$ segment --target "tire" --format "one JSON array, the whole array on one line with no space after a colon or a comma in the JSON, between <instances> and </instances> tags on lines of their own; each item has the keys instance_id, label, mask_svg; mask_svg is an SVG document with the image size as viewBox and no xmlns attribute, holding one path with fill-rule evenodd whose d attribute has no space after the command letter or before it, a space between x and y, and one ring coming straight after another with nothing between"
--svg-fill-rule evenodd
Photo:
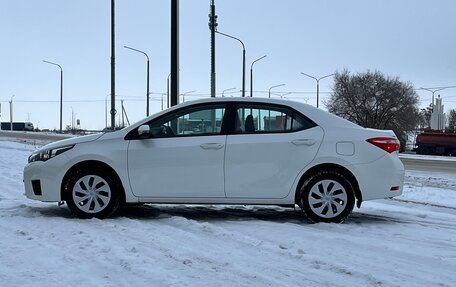
<instances>
[{"instance_id":1,"label":"tire","mask_svg":"<svg viewBox=\"0 0 456 287\"><path fill-rule=\"evenodd\" d=\"M310 220L314 222L340 223L343 222L352 211L354 207L355 199L353 186L345 176L335 171L321 171L314 174L304 181L300 188L300 205L303 211Z\"/></svg>"},{"instance_id":2,"label":"tire","mask_svg":"<svg viewBox=\"0 0 456 287\"><path fill-rule=\"evenodd\" d=\"M72 213L78 217L84 219L96 217L101 219L108 217L112 214L119 208L121 201L121 188L115 176L104 170L92 168L86 168L86 169L78 171L70 177L65 185L66 199L67 204Z\"/></svg>"}]
</instances>

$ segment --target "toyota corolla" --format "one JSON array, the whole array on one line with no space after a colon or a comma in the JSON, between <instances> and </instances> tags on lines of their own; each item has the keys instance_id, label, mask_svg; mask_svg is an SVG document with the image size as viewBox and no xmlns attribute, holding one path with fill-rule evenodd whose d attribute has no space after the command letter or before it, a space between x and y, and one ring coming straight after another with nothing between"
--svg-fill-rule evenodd
<instances>
[{"instance_id":1,"label":"toyota corolla","mask_svg":"<svg viewBox=\"0 0 456 287\"><path fill-rule=\"evenodd\" d=\"M184 103L149 117L119 131L68 139L46 145L32 154L24 171L24 182L27 197L45 202L64 202L75 215L82 218L105 218L115 212L121 205L130 203L279 205L293 207L297 204L309 219L316 222L341 222L351 213L355 205L359 208L362 201L394 197L403 193L404 168L398 157L399 143L393 131L367 129L324 111L302 103L280 100L248 98L217 98Z\"/></svg>"}]
</instances>

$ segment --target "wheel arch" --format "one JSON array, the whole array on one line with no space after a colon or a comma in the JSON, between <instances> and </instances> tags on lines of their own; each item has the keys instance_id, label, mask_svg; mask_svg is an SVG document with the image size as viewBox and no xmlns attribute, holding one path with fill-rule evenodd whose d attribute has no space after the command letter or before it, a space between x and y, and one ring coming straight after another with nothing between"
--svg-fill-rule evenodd
<instances>
[{"instance_id":1,"label":"wheel arch","mask_svg":"<svg viewBox=\"0 0 456 287\"><path fill-rule=\"evenodd\" d=\"M356 204L358 208L361 206L362 200L362 194L358 182L356 178L351 171L344 167L340 165L332 163L322 163L324 164L319 164L311 168L304 173L301 177L296 188L295 195L295 204L300 204L300 189L302 185L305 181L307 179L312 175L318 172L323 171L335 171L341 174L347 178L350 182L354 188L355 198L357 199Z\"/></svg>"},{"instance_id":2,"label":"wheel arch","mask_svg":"<svg viewBox=\"0 0 456 287\"><path fill-rule=\"evenodd\" d=\"M88 168L94 168L103 170L107 171L113 175L120 189L121 202L124 203L126 200L125 193L125 189L121 180L119 176L115 170L109 165L101 161L93 160L85 160L87 161L82 161L72 166L65 174L63 178L61 183L60 194L62 201L65 201L67 196L65 184L68 182L69 178L73 175L78 171Z\"/></svg>"}]
</instances>

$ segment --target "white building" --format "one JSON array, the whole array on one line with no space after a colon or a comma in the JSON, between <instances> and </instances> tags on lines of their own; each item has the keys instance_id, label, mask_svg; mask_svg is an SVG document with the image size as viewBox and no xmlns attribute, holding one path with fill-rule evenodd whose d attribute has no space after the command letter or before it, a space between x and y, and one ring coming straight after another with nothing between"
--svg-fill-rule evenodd
<instances>
[{"instance_id":1,"label":"white building","mask_svg":"<svg viewBox=\"0 0 456 287\"><path fill-rule=\"evenodd\" d=\"M440 98L440 94L436 99L435 105L433 106L433 110L431 116L430 125L431 129L436 130L441 130L445 129L446 123L446 115L444 112L444 105L442 105L442 98Z\"/></svg>"}]
</instances>

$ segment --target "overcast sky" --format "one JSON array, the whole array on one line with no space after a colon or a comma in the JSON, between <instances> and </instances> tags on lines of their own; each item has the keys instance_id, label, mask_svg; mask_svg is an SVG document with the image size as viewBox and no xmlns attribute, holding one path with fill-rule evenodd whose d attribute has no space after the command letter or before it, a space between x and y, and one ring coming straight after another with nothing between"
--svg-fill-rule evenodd
<instances>
[{"instance_id":1,"label":"overcast sky","mask_svg":"<svg viewBox=\"0 0 456 287\"><path fill-rule=\"evenodd\" d=\"M300 75L300 71L319 77L346 69L354 73L376 70L412 83L415 87L435 87L456 85L456 0L385 0L381 1L351 0L306 1L302 0L216 0L216 12L218 16L218 30L242 39L247 49L247 89L249 85L250 62L266 54L268 56L254 65L254 91L267 91L273 85L287 84L274 90L276 94L294 92L285 96L315 105L315 81ZM64 69L64 126L71 124L72 107L83 128L100 129L105 126L105 100L110 91L110 0L39 0L0 0L0 99L2 106L1 121L9 121L9 101L13 95L14 121L30 121L42 128L59 128L59 68L42 62L42 59L59 63ZM126 45L148 52L151 62L150 88L152 92L151 112L161 111L161 93L166 93L166 80L170 70L169 60L170 34L170 0L116 0L116 94L123 99L130 123L145 117L146 61L144 55L122 48ZM187 95L186 100L210 96L210 32L208 28L209 0L180 0L180 93L197 90ZM217 35L216 52L217 94L221 94L224 89L236 88L234 95L240 95L241 84L242 50L239 42ZM456 89L448 89L437 93L443 97L446 110L456 107ZM320 81L323 101L331 90L332 78ZM430 105L431 92L417 91L421 98L421 107ZM258 97L268 94L257 92Z\"/></svg>"}]
</instances>

